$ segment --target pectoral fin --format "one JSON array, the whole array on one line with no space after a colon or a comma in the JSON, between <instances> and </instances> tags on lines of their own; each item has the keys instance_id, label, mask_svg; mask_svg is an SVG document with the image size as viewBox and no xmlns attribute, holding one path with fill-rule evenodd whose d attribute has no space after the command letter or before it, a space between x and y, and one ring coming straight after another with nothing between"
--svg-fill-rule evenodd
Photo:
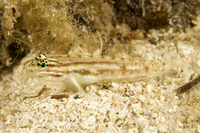
<instances>
[{"instance_id":1,"label":"pectoral fin","mask_svg":"<svg viewBox=\"0 0 200 133\"><path fill-rule=\"evenodd\" d=\"M82 86L79 84L75 78L73 73L71 74L70 75L69 73L68 78L75 87L77 88L78 92L82 93L86 93Z\"/></svg>"}]
</instances>

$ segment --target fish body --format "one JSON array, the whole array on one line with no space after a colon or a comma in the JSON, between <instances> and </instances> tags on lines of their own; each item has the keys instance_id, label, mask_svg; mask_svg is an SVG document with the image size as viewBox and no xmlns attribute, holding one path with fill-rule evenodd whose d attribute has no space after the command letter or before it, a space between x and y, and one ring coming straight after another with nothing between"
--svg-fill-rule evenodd
<instances>
[{"instance_id":1,"label":"fish body","mask_svg":"<svg viewBox=\"0 0 200 133\"><path fill-rule=\"evenodd\" d=\"M106 56L73 56L66 54L52 54L44 55L46 54L41 54L30 62L27 68L27 72L31 75L38 78L46 80L59 81L74 85L79 91L84 92L83 87L92 84L100 82L124 81L134 81L138 79L144 78L151 77L169 69L169 66L165 65L166 63L159 60L147 60L131 59L121 58Z\"/></svg>"}]
</instances>

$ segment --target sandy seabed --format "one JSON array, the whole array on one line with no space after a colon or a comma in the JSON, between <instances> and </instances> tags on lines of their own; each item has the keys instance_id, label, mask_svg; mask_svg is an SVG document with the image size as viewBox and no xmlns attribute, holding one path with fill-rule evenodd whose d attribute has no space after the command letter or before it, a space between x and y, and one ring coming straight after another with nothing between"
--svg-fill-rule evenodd
<instances>
[{"instance_id":1,"label":"sandy seabed","mask_svg":"<svg viewBox=\"0 0 200 133\"><path fill-rule=\"evenodd\" d=\"M23 61L28 60L32 55L27 56L23 59L21 64L15 68L13 73L5 75L0 83L0 97L1 101L0 106L0 132L130 132L128 133L137 132L200 132L199 115L199 90L197 85L189 92L187 92L179 96L176 96L176 89L189 81L192 75L198 75L198 68L200 64L199 55L200 57L200 52L196 45L197 42L185 41L180 40L175 43L162 41L164 48L147 43L137 46L137 52L139 52L150 59L170 60L174 60L174 64L171 64L172 69L176 70L176 74L166 74L160 77L161 80L154 78L138 81L129 82L125 83L111 82L108 83L108 89L104 89L101 85L90 85L85 88L87 95L80 95L71 93L68 98L58 99L51 99L51 95L63 93L65 87L60 83L49 82L39 79L35 79L26 74L25 66ZM167 55L164 53L168 51ZM134 44L136 41L132 41Z\"/></svg>"}]
</instances>

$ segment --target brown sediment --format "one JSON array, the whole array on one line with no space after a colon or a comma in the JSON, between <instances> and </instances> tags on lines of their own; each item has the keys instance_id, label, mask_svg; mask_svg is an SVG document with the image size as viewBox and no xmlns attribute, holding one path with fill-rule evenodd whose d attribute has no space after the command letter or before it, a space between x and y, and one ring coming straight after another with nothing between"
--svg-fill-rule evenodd
<instances>
[{"instance_id":1,"label":"brown sediment","mask_svg":"<svg viewBox=\"0 0 200 133\"><path fill-rule=\"evenodd\" d=\"M57 99L68 98L70 96L67 94L55 94L57 95L53 95L52 94L51 99Z\"/></svg>"}]
</instances>

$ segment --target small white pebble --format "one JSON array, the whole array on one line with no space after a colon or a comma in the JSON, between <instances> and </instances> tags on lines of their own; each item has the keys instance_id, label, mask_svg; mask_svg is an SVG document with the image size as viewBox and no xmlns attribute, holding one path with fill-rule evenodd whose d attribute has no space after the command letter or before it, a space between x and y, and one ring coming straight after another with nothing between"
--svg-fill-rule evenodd
<instances>
[{"instance_id":1,"label":"small white pebble","mask_svg":"<svg viewBox=\"0 0 200 133\"><path fill-rule=\"evenodd\" d=\"M45 107L49 105L46 103L43 103L39 104L39 109L43 109L41 108Z\"/></svg>"},{"instance_id":2,"label":"small white pebble","mask_svg":"<svg viewBox=\"0 0 200 133\"><path fill-rule=\"evenodd\" d=\"M122 119L128 114L128 110L126 109L121 110L123 111L119 111L119 114L118 116L121 120Z\"/></svg>"},{"instance_id":3,"label":"small white pebble","mask_svg":"<svg viewBox=\"0 0 200 133\"><path fill-rule=\"evenodd\" d=\"M95 122L96 120L95 116L93 115L89 117L85 122L81 124L82 128L90 130L94 130L96 126Z\"/></svg>"},{"instance_id":4,"label":"small white pebble","mask_svg":"<svg viewBox=\"0 0 200 133\"><path fill-rule=\"evenodd\" d=\"M185 50L182 52L186 55L190 54L192 51L190 50Z\"/></svg>"},{"instance_id":5,"label":"small white pebble","mask_svg":"<svg viewBox=\"0 0 200 133\"><path fill-rule=\"evenodd\" d=\"M151 128L149 129L150 133L157 133L157 129Z\"/></svg>"},{"instance_id":6,"label":"small white pebble","mask_svg":"<svg viewBox=\"0 0 200 133\"><path fill-rule=\"evenodd\" d=\"M12 120L13 119L9 119L4 123L6 124L10 124Z\"/></svg>"},{"instance_id":7,"label":"small white pebble","mask_svg":"<svg viewBox=\"0 0 200 133\"><path fill-rule=\"evenodd\" d=\"M153 118L157 118L157 113L153 113L152 116Z\"/></svg>"},{"instance_id":8,"label":"small white pebble","mask_svg":"<svg viewBox=\"0 0 200 133\"><path fill-rule=\"evenodd\" d=\"M183 128L183 123L178 121L179 122L177 122L180 127Z\"/></svg>"},{"instance_id":9,"label":"small white pebble","mask_svg":"<svg viewBox=\"0 0 200 133\"><path fill-rule=\"evenodd\" d=\"M49 112L53 114L57 112L53 109L49 109Z\"/></svg>"},{"instance_id":10,"label":"small white pebble","mask_svg":"<svg viewBox=\"0 0 200 133\"><path fill-rule=\"evenodd\" d=\"M152 91L152 87L151 84L148 84L146 88L147 90L147 92L151 92Z\"/></svg>"},{"instance_id":11,"label":"small white pebble","mask_svg":"<svg viewBox=\"0 0 200 133\"><path fill-rule=\"evenodd\" d=\"M82 99L77 99L74 101L78 104L79 104L84 100Z\"/></svg>"},{"instance_id":12,"label":"small white pebble","mask_svg":"<svg viewBox=\"0 0 200 133\"><path fill-rule=\"evenodd\" d=\"M58 121L53 121L52 123L57 127L61 126L61 127L65 125L67 123Z\"/></svg>"},{"instance_id":13,"label":"small white pebble","mask_svg":"<svg viewBox=\"0 0 200 133\"><path fill-rule=\"evenodd\" d=\"M193 46L189 44L184 44L180 43L177 45L180 51L184 53L182 54L188 55L192 53L193 51L194 53L194 49Z\"/></svg>"},{"instance_id":14,"label":"small white pebble","mask_svg":"<svg viewBox=\"0 0 200 133\"><path fill-rule=\"evenodd\" d=\"M133 129L129 129L128 133L134 133Z\"/></svg>"},{"instance_id":15,"label":"small white pebble","mask_svg":"<svg viewBox=\"0 0 200 133\"><path fill-rule=\"evenodd\" d=\"M198 132L200 132L200 125L197 125L198 129Z\"/></svg>"},{"instance_id":16,"label":"small white pebble","mask_svg":"<svg viewBox=\"0 0 200 133\"><path fill-rule=\"evenodd\" d=\"M142 95L141 96L140 94L139 99L144 102L145 100L146 102L146 98Z\"/></svg>"},{"instance_id":17,"label":"small white pebble","mask_svg":"<svg viewBox=\"0 0 200 133\"><path fill-rule=\"evenodd\" d=\"M161 103L162 102L166 99L165 98L164 96L160 96Z\"/></svg>"},{"instance_id":18,"label":"small white pebble","mask_svg":"<svg viewBox=\"0 0 200 133\"><path fill-rule=\"evenodd\" d=\"M173 111L173 109L169 109L168 108L167 113L172 113Z\"/></svg>"},{"instance_id":19,"label":"small white pebble","mask_svg":"<svg viewBox=\"0 0 200 133\"><path fill-rule=\"evenodd\" d=\"M109 114L109 117L112 122L114 122L117 118L116 112L112 109Z\"/></svg>"},{"instance_id":20,"label":"small white pebble","mask_svg":"<svg viewBox=\"0 0 200 133\"><path fill-rule=\"evenodd\" d=\"M74 113L69 113L69 118L70 116L71 121L73 121L77 119L76 115L72 114Z\"/></svg>"},{"instance_id":21,"label":"small white pebble","mask_svg":"<svg viewBox=\"0 0 200 133\"><path fill-rule=\"evenodd\" d=\"M163 124L166 120L164 116L161 116L161 122L163 122Z\"/></svg>"}]
</instances>

